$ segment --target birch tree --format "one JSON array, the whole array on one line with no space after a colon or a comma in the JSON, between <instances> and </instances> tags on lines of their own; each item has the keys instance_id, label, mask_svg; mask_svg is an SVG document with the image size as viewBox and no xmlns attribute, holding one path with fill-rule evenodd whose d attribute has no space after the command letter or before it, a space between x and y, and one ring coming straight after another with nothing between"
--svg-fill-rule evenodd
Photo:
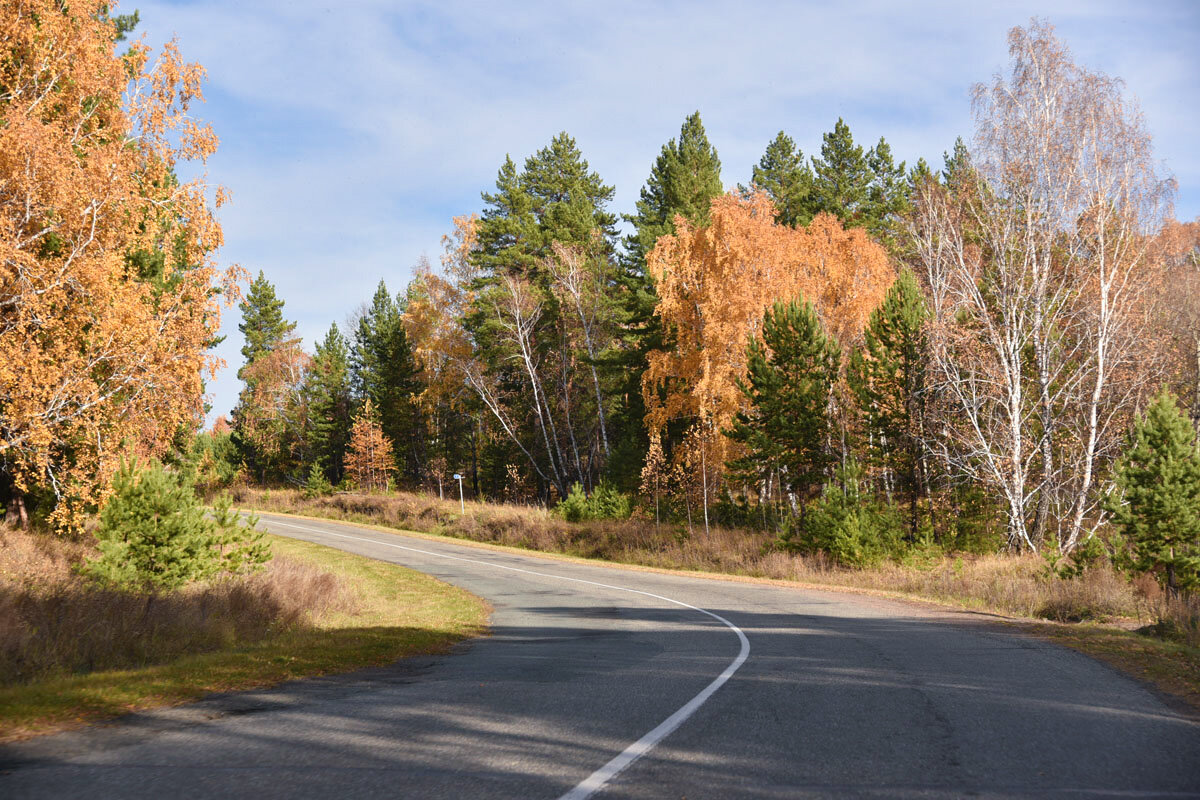
<instances>
[{"instance_id":1,"label":"birch tree","mask_svg":"<svg viewBox=\"0 0 1200 800\"><path fill-rule=\"evenodd\" d=\"M1173 184L1157 175L1148 134L1135 104L1123 96L1122 82L1076 65L1050 25L1035 20L1027 28L1015 27L1009 33L1010 72L972 91L976 128L969 169L949 189L928 180L919 188L911 235L932 296L935 379L950 410L943 427L944 454L953 469L1000 489L1006 503L1010 547L1038 548L1047 537L1068 552L1103 520L1098 479L1115 455L1120 434L1149 377L1141 350L1148 282L1153 278L1146 255L1148 241L1161 225Z\"/></svg>"}]
</instances>

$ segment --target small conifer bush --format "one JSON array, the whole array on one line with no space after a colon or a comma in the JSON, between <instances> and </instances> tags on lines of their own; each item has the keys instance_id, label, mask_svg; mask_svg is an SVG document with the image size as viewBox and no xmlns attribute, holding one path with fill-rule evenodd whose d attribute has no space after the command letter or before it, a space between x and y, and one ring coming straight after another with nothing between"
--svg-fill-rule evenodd
<instances>
[{"instance_id":1,"label":"small conifer bush","mask_svg":"<svg viewBox=\"0 0 1200 800\"><path fill-rule=\"evenodd\" d=\"M222 574L236 574L256 570L271 557L262 533L255 530L256 519L243 520L231 507L228 497L218 498L210 518L189 484L156 463L141 469L136 461L126 461L115 474L113 485L114 493L102 512L97 536L99 556L85 563L81 571L99 583L133 591L172 592L187 584Z\"/></svg>"}]
</instances>

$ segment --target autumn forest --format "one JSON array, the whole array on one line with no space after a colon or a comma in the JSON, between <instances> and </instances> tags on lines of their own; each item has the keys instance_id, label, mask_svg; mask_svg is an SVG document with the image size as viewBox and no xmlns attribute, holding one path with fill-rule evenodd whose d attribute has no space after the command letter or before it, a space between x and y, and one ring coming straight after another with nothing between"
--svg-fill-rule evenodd
<instances>
[{"instance_id":1,"label":"autumn forest","mask_svg":"<svg viewBox=\"0 0 1200 800\"><path fill-rule=\"evenodd\" d=\"M1173 218L1174 179L1164 172L1133 98L1118 79L1088 70L1043 21L1011 29L1007 72L972 87L973 129L956 142L929 143L929 159L897 163L887 141L857 142L847 122L833 119L818 152L804 154L782 130L754 165L723 166L697 111L660 149L633 209L612 209L613 192L566 131L527 157L506 160L476 206L447 222L439 257L386 276L352 319L306 349L270 276L220 264L222 193L205 178L182 180L215 151L217 136L196 118L204 74L172 45L160 54L118 43L122 26L94 1L92 14L21 14L1 21L0 134L0 495L7 519L76 534L103 508L123 459L158 459L210 496L238 485L292 487L312 495L409 491L442 497L471 499L554 508L568 520L633 517L683 537L716 528L767 532L782 551L823 553L847 567L879 563L919 546L949 552L1053 552L1078 564L1102 557L1159 575L1171 593L1200 586L1200 222ZM220 366L211 352L223 307L240 308L242 391L234 411L203 431L205 375ZM1155 527L1145 503L1177 503L1175 528ZM1180 498L1150 492L1179 474Z\"/></svg>"}]
</instances>

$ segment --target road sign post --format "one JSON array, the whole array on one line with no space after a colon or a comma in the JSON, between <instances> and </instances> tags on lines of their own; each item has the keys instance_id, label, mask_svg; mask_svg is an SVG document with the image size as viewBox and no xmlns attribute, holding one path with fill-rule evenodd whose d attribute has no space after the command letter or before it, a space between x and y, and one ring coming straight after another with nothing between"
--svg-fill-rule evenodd
<instances>
[{"instance_id":1,"label":"road sign post","mask_svg":"<svg viewBox=\"0 0 1200 800\"><path fill-rule=\"evenodd\" d=\"M462 513L465 515L465 501L463 497L463 487L462 483L463 477L460 473L454 473L453 478L458 481L460 493L460 505Z\"/></svg>"}]
</instances>

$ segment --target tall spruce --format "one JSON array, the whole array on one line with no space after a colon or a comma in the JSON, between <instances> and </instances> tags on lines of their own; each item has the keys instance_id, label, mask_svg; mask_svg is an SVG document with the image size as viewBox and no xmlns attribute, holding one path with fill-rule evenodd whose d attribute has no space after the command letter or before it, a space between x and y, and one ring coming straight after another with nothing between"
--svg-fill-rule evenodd
<instances>
[{"instance_id":1,"label":"tall spruce","mask_svg":"<svg viewBox=\"0 0 1200 800\"><path fill-rule=\"evenodd\" d=\"M908 501L910 533L915 538L919 525L918 502L927 492L928 472L924 448L926 335L924 326L929 314L913 272L904 268L881 304L870 316L862 347L852 354L848 369L848 382L857 401L867 434L867 463L876 469L888 494L899 494Z\"/></svg>"},{"instance_id":2,"label":"tall spruce","mask_svg":"<svg viewBox=\"0 0 1200 800\"><path fill-rule=\"evenodd\" d=\"M619 487L630 491L638 487L643 461L649 444L644 427L645 409L640 380L647 367L647 353L663 347L663 332L654 311L659 301L654 283L646 268L646 257L661 236L675 232L675 216L679 215L696 225L707 223L712 199L723 192L720 161L716 150L707 137L698 111L686 117L678 136L662 146L636 204L637 214L624 216L633 227L632 233L625 238L620 281L624 289L623 311L626 346L619 359L610 365L622 378L617 403L613 411L614 445L610 477Z\"/></svg>"},{"instance_id":3,"label":"tall spruce","mask_svg":"<svg viewBox=\"0 0 1200 800\"><path fill-rule=\"evenodd\" d=\"M1164 390L1137 420L1129 437L1126 450L1115 469L1116 491L1108 496L1107 505L1115 525L1132 548L1134 569L1153 573L1162 586L1173 595L1200 590L1200 452L1195 431L1186 415L1180 411L1173 396Z\"/></svg>"},{"instance_id":4,"label":"tall spruce","mask_svg":"<svg viewBox=\"0 0 1200 800\"><path fill-rule=\"evenodd\" d=\"M752 337L747 348L747 379L739 384L750 408L737 414L729 437L745 446L746 455L730 464L731 470L746 481L764 488L777 487L771 494L777 503L794 498L803 517L805 503L827 477L832 458L828 445L831 429L829 402L839 369L840 350L835 340L826 334L811 302L777 302L763 317L762 338Z\"/></svg>"},{"instance_id":5,"label":"tall spruce","mask_svg":"<svg viewBox=\"0 0 1200 800\"><path fill-rule=\"evenodd\" d=\"M353 403L350 380L348 343L335 323L330 328L323 341L317 343L314 357L306 377L305 394L309 417L309 449L315 463L327 480L335 484L341 481L344 475L344 455L349 442L352 423Z\"/></svg>"},{"instance_id":6,"label":"tall spruce","mask_svg":"<svg viewBox=\"0 0 1200 800\"><path fill-rule=\"evenodd\" d=\"M370 304L359 319L350 352L352 386L360 402L371 400L384 435L392 445L395 464L402 469L406 478L414 482L419 479L422 469L422 430L420 412L416 397L421 391L416 363L402 323L403 298L392 298L385 282L381 280Z\"/></svg>"},{"instance_id":7,"label":"tall spruce","mask_svg":"<svg viewBox=\"0 0 1200 800\"><path fill-rule=\"evenodd\" d=\"M791 137L780 131L767 148L759 163L752 168L752 183L771 197L776 209L776 222L793 227L809 224L813 214L813 173L806 161L803 153ZM749 187L741 187L744 194Z\"/></svg>"}]
</instances>

